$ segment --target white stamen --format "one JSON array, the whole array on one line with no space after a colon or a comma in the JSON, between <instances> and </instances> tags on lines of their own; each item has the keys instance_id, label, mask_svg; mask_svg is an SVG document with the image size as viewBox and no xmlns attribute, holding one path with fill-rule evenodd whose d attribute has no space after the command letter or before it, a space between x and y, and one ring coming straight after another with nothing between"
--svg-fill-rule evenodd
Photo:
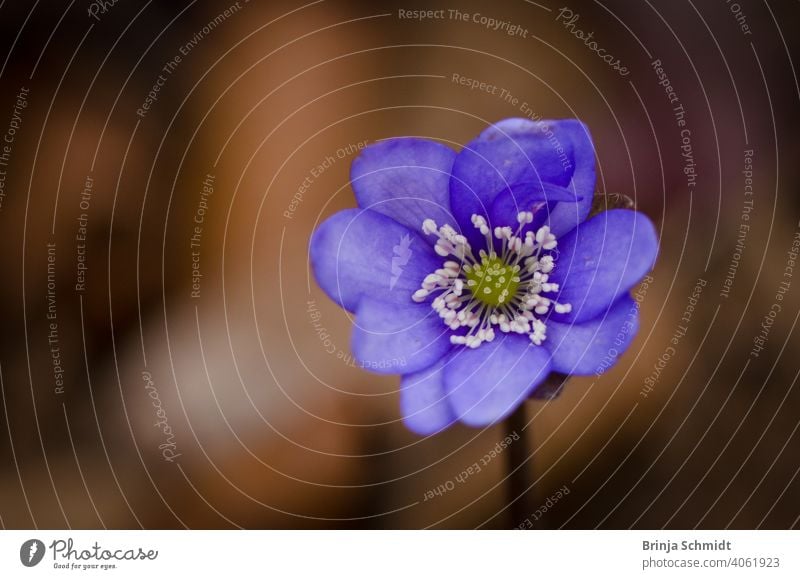
<instances>
[{"instance_id":1,"label":"white stamen","mask_svg":"<svg viewBox=\"0 0 800 579\"><path fill-rule=\"evenodd\" d=\"M518 222L522 225L533 222L533 212L520 212L517 216Z\"/></svg>"},{"instance_id":2,"label":"white stamen","mask_svg":"<svg viewBox=\"0 0 800 579\"><path fill-rule=\"evenodd\" d=\"M424 289L419 289L412 295L412 299L416 302L422 302L426 299L430 292L428 290Z\"/></svg>"},{"instance_id":3,"label":"white stamen","mask_svg":"<svg viewBox=\"0 0 800 579\"><path fill-rule=\"evenodd\" d=\"M420 303L428 299L433 292L442 292L431 301L431 306L451 330L468 329L466 335L451 335L450 343L475 348L484 342L492 342L495 338L494 326L504 333L526 334L534 345L541 345L546 338L546 323L540 318L552 311L561 314L570 313L572 304L562 304L542 294L551 294L559 291L559 284L547 281L555 266L553 256L542 252L557 248L557 241L547 225L522 235L522 229L533 221L533 211L522 211L517 214L518 229L514 231L511 227L495 227L492 231L485 217L476 214L471 217L472 224L486 239L486 247L479 250L477 259L467 238L449 225L438 227L432 219L426 219L422 225L423 233L438 237L433 249L442 257L452 256L455 260L445 261L441 267L425 277L420 287L412 296L413 301ZM501 242L499 254L495 252L494 238Z\"/></svg>"}]
</instances>

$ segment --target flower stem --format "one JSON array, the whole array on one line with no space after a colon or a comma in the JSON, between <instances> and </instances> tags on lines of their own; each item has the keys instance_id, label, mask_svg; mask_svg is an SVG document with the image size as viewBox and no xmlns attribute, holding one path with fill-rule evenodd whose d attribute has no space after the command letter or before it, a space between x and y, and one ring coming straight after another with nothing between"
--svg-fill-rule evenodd
<instances>
[{"instance_id":1,"label":"flower stem","mask_svg":"<svg viewBox=\"0 0 800 579\"><path fill-rule=\"evenodd\" d=\"M534 465L532 450L530 446L532 427L526 419L526 406L524 401L504 422L504 428L506 435L516 436L520 438L511 443L507 451L508 475L506 483L507 495L507 505L511 518L511 528L525 524L522 528L538 528L537 522L532 520L532 515L535 511L535 498L533 477Z\"/></svg>"}]
</instances>

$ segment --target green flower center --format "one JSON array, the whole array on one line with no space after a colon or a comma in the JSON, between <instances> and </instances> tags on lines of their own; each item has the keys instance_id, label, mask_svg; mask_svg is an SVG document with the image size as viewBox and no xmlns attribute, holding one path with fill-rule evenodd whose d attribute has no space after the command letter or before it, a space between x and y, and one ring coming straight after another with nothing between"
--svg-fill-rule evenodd
<instances>
[{"instance_id":1,"label":"green flower center","mask_svg":"<svg viewBox=\"0 0 800 579\"><path fill-rule=\"evenodd\" d=\"M507 264L495 254L484 254L480 263L473 266L465 265L464 269L468 288L475 298L484 304L496 307L507 303L516 295L520 282L519 272L520 266Z\"/></svg>"}]
</instances>

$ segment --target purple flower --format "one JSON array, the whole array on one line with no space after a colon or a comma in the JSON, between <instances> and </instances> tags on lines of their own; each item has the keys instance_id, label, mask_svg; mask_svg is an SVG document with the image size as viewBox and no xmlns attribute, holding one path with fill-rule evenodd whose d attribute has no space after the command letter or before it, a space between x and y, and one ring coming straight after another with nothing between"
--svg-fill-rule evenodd
<instances>
[{"instance_id":1,"label":"purple flower","mask_svg":"<svg viewBox=\"0 0 800 579\"><path fill-rule=\"evenodd\" d=\"M379 373L401 374L401 406L405 424L419 434L435 433L458 420L472 426L485 426L505 418L552 372L577 375L599 374L612 365L632 341L638 326L638 309L628 292L652 268L658 249L656 231L646 215L627 209L612 209L589 218L595 184L595 153L587 128L577 120L537 121L509 118L489 127L458 153L437 142L416 138L389 139L367 147L352 164L351 180L359 208L341 211L323 222L311 237L310 258L319 285L335 302L356 315L351 350L361 366Z\"/></svg>"}]
</instances>

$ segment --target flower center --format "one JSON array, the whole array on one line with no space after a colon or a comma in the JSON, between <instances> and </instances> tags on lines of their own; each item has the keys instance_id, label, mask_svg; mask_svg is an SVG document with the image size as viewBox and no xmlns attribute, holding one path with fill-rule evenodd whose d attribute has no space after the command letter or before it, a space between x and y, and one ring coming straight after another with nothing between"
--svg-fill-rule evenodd
<instances>
[{"instance_id":1,"label":"flower center","mask_svg":"<svg viewBox=\"0 0 800 579\"><path fill-rule=\"evenodd\" d=\"M486 255L479 264L471 267L467 265L463 266L467 283L467 287L476 299L489 306L498 306L509 301L511 297L516 295L520 283L519 266L512 266L505 263L495 255Z\"/></svg>"},{"instance_id":2,"label":"flower center","mask_svg":"<svg viewBox=\"0 0 800 579\"><path fill-rule=\"evenodd\" d=\"M552 309L559 314L571 311L571 305L559 303L547 295L559 291L558 284L547 281L555 266L553 256L546 252L556 248L558 242L547 226L522 234L523 227L533 221L532 212L521 212L517 215L518 227L515 232L509 227L496 227L492 233L485 218L479 215L472 215L472 223L484 236L486 243L476 256L466 237L457 233L449 224L438 227L431 218L424 221L422 227L424 234L438 236L434 249L442 257L454 256L457 261L449 260L439 269L425 277L421 288L411 296L415 302L425 302L433 293L440 293L431 302L431 306L454 333L450 338L451 343L476 348L482 343L494 340L496 328L505 333L513 332L527 335L534 344L539 345L546 339L546 325L542 318ZM500 253L495 252L495 239L500 242Z\"/></svg>"}]
</instances>

